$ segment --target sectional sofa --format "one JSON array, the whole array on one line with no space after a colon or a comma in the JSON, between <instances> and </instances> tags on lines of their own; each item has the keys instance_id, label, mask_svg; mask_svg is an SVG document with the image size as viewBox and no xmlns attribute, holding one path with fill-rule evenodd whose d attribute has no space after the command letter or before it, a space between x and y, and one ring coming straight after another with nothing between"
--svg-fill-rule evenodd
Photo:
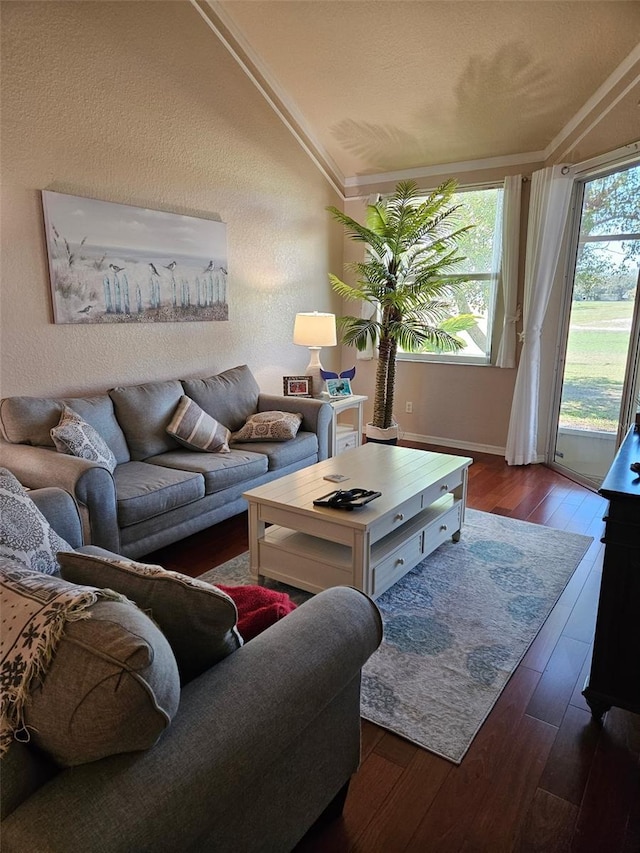
<instances>
[{"instance_id":1,"label":"sectional sofa","mask_svg":"<svg viewBox=\"0 0 640 853\"><path fill-rule=\"evenodd\" d=\"M107 393L85 397L61 398L8 397L0 401L0 464L13 472L23 485L32 489L58 485L73 495L80 508L85 541L128 557L139 557L246 510L242 492L327 458L332 407L316 399L262 394L248 366L242 365L209 377L177 379L114 388ZM185 396L232 433L239 432L252 414L279 411L301 414L302 420L296 436L286 441L269 440L229 442L230 453L199 452L186 447L166 431L180 402ZM92 459L57 451L50 432L59 423L65 404L98 432L115 460L113 471Z\"/></svg>"}]
</instances>

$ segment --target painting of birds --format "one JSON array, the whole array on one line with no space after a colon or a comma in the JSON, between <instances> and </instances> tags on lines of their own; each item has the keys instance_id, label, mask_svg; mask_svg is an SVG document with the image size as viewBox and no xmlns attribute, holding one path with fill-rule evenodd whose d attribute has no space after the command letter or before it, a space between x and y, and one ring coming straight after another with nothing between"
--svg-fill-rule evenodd
<instances>
[{"instance_id":1,"label":"painting of birds","mask_svg":"<svg viewBox=\"0 0 640 853\"><path fill-rule=\"evenodd\" d=\"M157 269L153 263L149 263L149 266L153 275L159 276L159 273Z\"/></svg>"},{"instance_id":2,"label":"painting of birds","mask_svg":"<svg viewBox=\"0 0 640 853\"><path fill-rule=\"evenodd\" d=\"M176 262L175 261L171 261L168 265L165 266L166 269L172 272L176 266Z\"/></svg>"},{"instance_id":3,"label":"painting of birds","mask_svg":"<svg viewBox=\"0 0 640 853\"><path fill-rule=\"evenodd\" d=\"M94 306L92 305L88 305L82 309L81 309L76 313L84 314L88 315Z\"/></svg>"},{"instance_id":4,"label":"painting of birds","mask_svg":"<svg viewBox=\"0 0 640 853\"><path fill-rule=\"evenodd\" d=\"M120 267L112 263L110 265L109 263L109 268L115 272L116 273L118 273L124 270L126 268Z\"/></svg>"},{"instance_id":5,"label":"painting of birds","mask_svg":"<svg viewBox=\"0 0 640 853\"><path fill-rule=\"evenodd\" d=\"M213 261L210 261L209 264L203 271L205 273L213 271L214 266Z\"/></svg>"}]
</instances>

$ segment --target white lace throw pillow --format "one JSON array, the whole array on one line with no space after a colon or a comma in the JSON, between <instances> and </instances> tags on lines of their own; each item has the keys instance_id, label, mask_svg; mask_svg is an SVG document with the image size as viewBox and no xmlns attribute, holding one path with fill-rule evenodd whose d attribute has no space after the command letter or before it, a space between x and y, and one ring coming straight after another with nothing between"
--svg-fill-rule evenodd
<instances>
[{"instance_id":1,"label":"white lace throw pillow","mask_svg":"<svg viewBox=\"0 0 640 853\"><path fill-rule=\"evenodd\" d=\"M238 431L233 433L231 437L233 442L252 442L271 441L275 442L291 440L296 437L303 418L302 414L277 411L255 413L249 417L243 427Z\"/></svg>"},{"instance_id":2,"label":"white lace throw pillow","mask_svg":"<svg viewBox=\"0 0 640 853\"><path fill-rule=\"evenodd\" d=\"M50 434L58 452L83 458L94 461L113 472L117 464L115 456L105 441L95 429L81 418L74 410L65 405L58 425L51 430Z\"/></svg>"}]
</instances>

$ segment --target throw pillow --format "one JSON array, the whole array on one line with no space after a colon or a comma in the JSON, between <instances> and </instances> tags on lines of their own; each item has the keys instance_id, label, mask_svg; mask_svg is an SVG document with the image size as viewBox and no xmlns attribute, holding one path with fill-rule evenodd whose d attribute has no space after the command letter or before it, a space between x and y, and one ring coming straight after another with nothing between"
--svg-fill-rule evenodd
<instances>
[{"instance_id":1,"label":"throw pillow","mask_svg":"<svg viewBox=\"0 0 640 853\"><path fill-rule=\"evenodd\" d=\"M145 564L122 558L110 558L78 553L59 554L62 577L75 583L96 585L117 591L133 601L155 621L169 642L176 658L182 683L188 682L240 647L243 641L236 626L237 610L231 598L213 585L158 566Z\"/></svg>"},{"instance_id":2,"label":"throw pillow","mask_svg":"<svg viewBox=\"0 0 640 853\"><path fill-rule=\"evenodd\" d=\"M168 434L172 436L181 444L190 449L209 452L230 452L228 442L231 434L229 430L201 409L196 402L186 396L182 396L166 430Z\"/></svg>"},{"instance_id":3,"label":"throw pillow","mask_svg":"<svg viewBox=\"0 0 640 853\"><path fill-rule=\"evenodd\" d=\"M47 520L30 498L15 476L7 468L0 468L0 556L16 560L26 568L48 574L56 573L60 568L56 556L57 552L74 550L71 546L52 529Z\"/></svg>"},{"instance_id":4,"label":"throw pillow","mask_svg":"<svg viewBox=\"0 0 640 853\"><path fill-rule=\"evenodd\" d=\"M267 441L284 441L293 439L297 435L303 416L298 413L291 413L279 411L257 413L251 415L241 429L231 435L231 441L236 442Z\"/></svg>"},{"instance_id":5,"label":"throw pillow","mask_svg":"<svg viewBox=\"0 0 640 853\"><path fill-rule=\"evenodd\" d=\"M238 612L238 630L246 643L298 607L288 594L256 585L228 586L218 584L218 588L227 593L235 602Z\"/></svg>"},{"instance_id":6,"label":"throw pillow","mask_svg":"<svg viewBox=\"0 0 640 853\"><path fill-rule=\"evenodd\" d=\"M61 579L17 568L8 568L6 563L0 574L0 592L4 617L2 662L3 682L8 701L3 706L2 745L6 748L13 736L21 741L27 730L29 740L63 766L72 766L94 761L113 754L147 749L154 745L177 711L180 698L179 672L168 642L152 621L130 602L108 590L70 584Z\"/></svg>"},{"instance_id":7,"label":"throw pillow","mask_svg":"<svg viewBox=\"0 0 640 853\"><path fill-rule=\"evenodd\" d=\"M74 410L65 405L58 425L51 430L50 434L58 452L94 461L106 468L112 473L117 465L117 460L109 447L104 440L94 428L80 417Z\"/></svg>"}]
</instances>

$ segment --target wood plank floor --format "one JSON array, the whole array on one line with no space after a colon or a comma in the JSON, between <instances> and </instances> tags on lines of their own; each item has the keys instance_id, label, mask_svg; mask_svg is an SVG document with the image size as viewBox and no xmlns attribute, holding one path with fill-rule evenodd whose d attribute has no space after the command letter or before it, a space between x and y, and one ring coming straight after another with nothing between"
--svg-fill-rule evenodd
<instances>
[{"instance_id":1,"label":"wood plank floor","mask_svg":"<svg viewBox=\"0 0 640 853\"><path fill-rule=\"evenodd\" d=\"M308 835L296 848L296 853L348 853L414 853L534 853L560 853L640 853L640 716L617 709L608 712L601 727L594 723L580 692L589 667L603 553L601 539L606 502L593 492L540 465L509 468L501 457L467 452L475 459L470 471L468 505L473 508L593 536L595 540L459 766L442 759L367 721L362 722L362 766L352 782L342 818L320 833ZM145 558L195 576L247 550L246 515L241 515Z\"/></svg>"}]
</instances>

